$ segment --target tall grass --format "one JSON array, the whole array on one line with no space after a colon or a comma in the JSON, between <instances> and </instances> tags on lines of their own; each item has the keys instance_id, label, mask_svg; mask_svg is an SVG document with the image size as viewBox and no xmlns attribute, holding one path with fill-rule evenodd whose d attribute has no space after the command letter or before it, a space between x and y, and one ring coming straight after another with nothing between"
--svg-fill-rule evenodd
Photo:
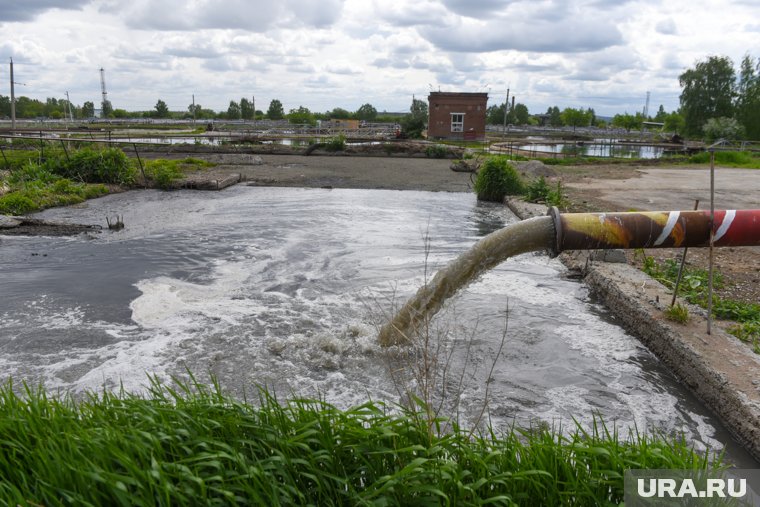
<instances>
[{"instance_id":1,"label":"tall grass","mask_svg":"<svg viewBox=\"0 0 760 507\"><path fill-rule=\"evenodd\" d=\"M294 399L282 404L265 390L260 390L257 406L226 397L216 385L177 382L171 386L153 379L147 397L124 393L91 393L77 403L71 397L49 397L44 390L23 386L19 395L9 383L0 388L0 501L10 505L380 505L597 505L623 501L623 471L628 468L703 469L709 461L693 451L683 439L664 439L633 434L624 440L599 422L586 431L579 426L568 436L557 428L513 429L503 434L472 435L455 425L450 432L430 437L424 414L371 401L344 412L321 400Z\"/></svg>"},{"instance_id":2,"label":"tall grass","mask_svg":"<svg viewBox=\"0 0 760 507\"><path fill-rule=\"evenodd\" d=\"M715 151L715 162L723 166L760 169L760 156L751 152L727 151L725 152ZM711 156L709 152L702 152L691 156L688 160L691 163L700 164L709 163Z\"/></svg>"}]
</instances>

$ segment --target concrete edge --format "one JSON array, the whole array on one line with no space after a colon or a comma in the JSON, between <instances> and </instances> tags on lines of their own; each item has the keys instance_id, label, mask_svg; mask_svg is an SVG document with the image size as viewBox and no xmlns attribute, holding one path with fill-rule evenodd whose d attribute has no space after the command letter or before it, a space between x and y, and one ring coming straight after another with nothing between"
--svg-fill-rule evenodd
<instances>
[{"instance_id":1,"label":"concrete edge","mask_svg":"<svg viewBox=\"0 0 760 507\"><path fill-rule=\"evenodd\" d=\"M715 324L710 335L706 334L706 320L695 306L689 308L690 322L685 326L667 320L663 313L672 296L663 285L629 264L597 262L593 252L565 252L558 257L569 269L579 272L589 289L602 300L607 308L623 327L649 349L707 408L713 412L742 446L756 459L760 461L760 358L745 345ZM518 199L508 199L505 204L521 219L547 214L545 206L524 202Z\"/></svg>"}]
</instances>

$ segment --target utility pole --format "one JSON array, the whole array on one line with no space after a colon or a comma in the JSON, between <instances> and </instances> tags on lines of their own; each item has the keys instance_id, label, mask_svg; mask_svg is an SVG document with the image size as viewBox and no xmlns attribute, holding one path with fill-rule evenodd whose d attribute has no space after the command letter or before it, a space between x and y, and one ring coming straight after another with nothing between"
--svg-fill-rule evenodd
<instances>
[{"instance_id":1,"label":"utility pole","mask_svg":"<svg viewBox=\"0 0 760 507\"><path fill-rule=\"evenodd\" d=\"M196 120L196 111L194 95L193 93L192 98L192 107L193 123L195 126Z\"/></svg>"},{"instance_id":2,"label":"utility pole","mask_svg":"<svg viewBox=\"0 0 760 507\"><path fill-rule=\"evenodd\" d=\"M11 56L10 61L10 90L11 98L10 96L11 104L12 133L13 131L14 133L16 125L15 102L14 80L13 61Z\"/></svg>"},{"instance_id":3,"label":"utility pole","mask_svg":"<svg viewBox=\"0 0 760 507\"><path fill-rule=\"evenodd\" d=\"M507 117L507 112L509 104L509 100L510 90L509 88L507 91L505 102L504 114L503 123L503 139L504 139L506 135Z\"/></svg>"},{"instance_id":4,"label":"utility pole","mask_svg":"<svg viewBox=\"0 0 760 507\"><path fill-rule=\"evenodd\" d=\"M252 102L253 116L252 114L253 125L255 128L256 115L255 100L255 96L252 95Z\"/></svg>"}]
</instances>

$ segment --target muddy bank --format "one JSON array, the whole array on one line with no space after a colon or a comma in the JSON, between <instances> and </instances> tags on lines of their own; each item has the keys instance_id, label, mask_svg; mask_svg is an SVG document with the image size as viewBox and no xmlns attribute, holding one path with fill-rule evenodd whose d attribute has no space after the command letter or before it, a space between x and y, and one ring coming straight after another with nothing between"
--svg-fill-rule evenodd
<instances>
[{"instance_id":1,"label":"muddy bank","mask_svg":"<svg viewBox=\"0 0 760 507\"><path fill-rule=\"evenodd\" d=\"M93 232L100 231L103 227L96 225L72 224L71 223L53 222L33 218L23 217L15 217L0 215L0 235L22 235L26 236L31 235L54 236L71 236L86 232Z\"/></svg>"},{"instance_id":2,"label":"muddy bank","mask_svg":"<svg viewBox=\"0 0 760 507\"><path fill-rule=\"evenodd\" d=\"M565 252L559 256L563 263L583 278L584 282L612 313L620 325L636 337L668 367L677 379L697 396L723 423L741 445L756 459L760 461L760 357L746 345L727 333L720 321L713 323L711 335L706 333L706 311L682 300L680 303L688 307L690 316L687 324L677 324L665 318L664 312L673 296L664 286L636 268L627 264L623 252L605 254L611 262L605 262L599 252ZM510 200L507 205L522 219L547 213L544 206L528 204L517 200Z\"/></svg>"}]
</instances>

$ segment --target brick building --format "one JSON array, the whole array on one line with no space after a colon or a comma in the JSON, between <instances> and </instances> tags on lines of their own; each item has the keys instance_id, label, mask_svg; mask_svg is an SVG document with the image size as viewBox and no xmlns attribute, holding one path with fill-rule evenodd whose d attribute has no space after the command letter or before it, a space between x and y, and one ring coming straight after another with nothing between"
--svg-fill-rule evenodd
<instances>
[{"instance_id":1,"label":"brick building","mask_svg":"<svg viewBox=\"0 0 760 507\"><path fill-rule=\"evenodd\" d=\"M463 93L431 92L428 97L429 116L428 127L428 139L467 140L483 140L485 136L486 114L488 93Z\"/></svg>"}]
</instances>

